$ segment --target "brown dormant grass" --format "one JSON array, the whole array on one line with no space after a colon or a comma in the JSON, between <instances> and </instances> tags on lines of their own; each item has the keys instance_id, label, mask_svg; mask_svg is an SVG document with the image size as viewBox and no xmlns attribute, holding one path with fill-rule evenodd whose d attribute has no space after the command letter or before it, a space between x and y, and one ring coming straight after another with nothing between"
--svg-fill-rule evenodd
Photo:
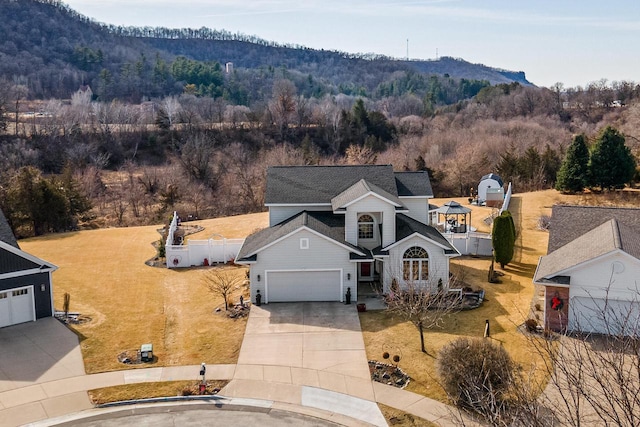
<instances>
[{"instance_id":1,"label":"brown dormant grass","mask_svg":"<svg viewBox=\"0 0 640 427\"><path fill-rule=\"evenodd\" d=\"M152 343L157 362L143 367L211 363L236 363L247 320L231 320L222 313L215 313L215 309L224 306L220 297L208 291L202 279L208 268L197 268L174 270L146 266L145 261L156 255L152 243L159 239L158 226L102 229L51 235L20 241L22 249L57 265L59 269L53 275L55 308L62 309L63 294L67 292L71 295L70 310L90 316L91 322L73 327L80 338L87 373L132 368L117 362L117 355L122 351L134 349L145 343ZM215 232L229 238L244 237L252 231L269 225L267 214L261 213L234 217L197 221L205 230L191 237L205 239ZM234 268L238 275L245 275L245 268L225 267ZM248 288L240 290L248 294ZM235 302L239 293L233 296Z\"/></svg>"}]
</instances>

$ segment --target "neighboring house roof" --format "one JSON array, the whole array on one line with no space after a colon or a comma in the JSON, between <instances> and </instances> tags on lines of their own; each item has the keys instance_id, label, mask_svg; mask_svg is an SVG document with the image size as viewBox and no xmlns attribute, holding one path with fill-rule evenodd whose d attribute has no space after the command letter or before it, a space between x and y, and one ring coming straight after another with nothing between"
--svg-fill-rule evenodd
<instances>
[{"instance_id":1,"label":"neighboring house roof","mask_svg":"<svg viewBox=\"0 0 640 427\"><path fill-rule=\"evenodd\" d=\"M394 173L396 181L398 196L403 197L420 196L433 197L433 192L428 174L426 171L419 171L417 172L396 172Z\"/></svg>"},{"instance_id":2,"label":"neighboring house roof","mask_svg":"<svg viewBox=\"0 0 640 427\"><path fill-rule=\"evenodd\" d=\"M491 179L497 181L501 187L502 186L504 185L503 181L499 175L493 173L489 173L489 174L483 176L480 181L481 182L485 180Z\"/></svg>"},{"instance_id":3,"label":"neighboring house roof","mask_svg":"<svg viewBox=\"0 0 640 427\"><path fill-rule=\"evenodd\" d=\"M344 219L344 215L335 215L331 212L321 211L304 211L276 225L259 231L247 237L237 256L237 261L255 261L254 255L271 244L287 236L303 227L306 227L354 251L359 255L369 255L369 251L358 247L345 241Z\"/></svg>"},{"instance_id":4,"label":"neighboring house roof","mask_svg":"<svg viewBox=\"0 0 640 427\"><path fill-rule=\"evenodd\" d=\"M549 239L547 253L549 254L591 230L615 217L619 222L636 230L640 230L640 209L636 208L602 207L585 206L563 205L555 205L552 209L552 214L549 231Z\"/></svg>"},{"instance_id":5,"label":"neighboring house roof","mask_svg":"<svg viewBox=\"0 0 640 427\"><path fill-rule=\"evenodd\" d=\"M534 278L535 282L546 283L564 283L564 272L578 265L603 255L620 250L640 260L640 231L621 223L613 218L554 251L540 259ZM555 280L558 275L560 280Z\"/></svg>"},{"instance_id":6,"label":"neighboring house roof","mask_svg":"<svg viewBox=\"0 0 640 427\"><path fill-rule=\"evenodd\" d=\"M19 249L19 246L11 228L9 224L1 209L0 211L0 241L4 242L14 247Z\"/></svg>"},{"instance_id":7,"label":"neighboring house roof","mask_svg":"<svg viewBox=\"0 0 640 427\"><path fill-rule=\"evenodd\" d=\"M406 215L402 214L396 214L396 242L390 246L392 246L396 243L401 241L408 237L417 233L437 243L445 248L445 254L459 254L455 247L435 228L413 219Z\"/></svg>"},{"instance_id":8,"label":"neighboring house roof","mask_svg":"<svg viewBox=\"0 0 640 427\"><path fill-rule=\"evenodd\" d=\"M330 204L332 199L363 179L368 183L393 196L433 196L427 172L404 172L394 173L391 165L344 165L342 166L283 166L269 167L267 171L267 182L265 196L265 205L272 205L283 204L292 205Z\"/></svg>"},{"instance_id":9,"label":"neighboring house roof","mask_svg":"<svg viewBox=\"0 0 640 427\"><path fill-rule=\"evenodd\" d=\"M25 252L3 241L0 241L0 279L28 274L36 272L53 271L57 269L56 266L43 260Z\"/></svg>"},{"instance_id":10,"label":"neighboring house roof","mask_svg":"<svg viewBox=\"0 0 640 427\"><path fill-rule=\"evenodd\" d=\"M341 208L343 208L369 194L374 194L381 198L382 198L399 207L405 208L398 197L371 183L364 179L362 179L331 199L332 209L336 211Z\"/></svg>"}]
</instances>

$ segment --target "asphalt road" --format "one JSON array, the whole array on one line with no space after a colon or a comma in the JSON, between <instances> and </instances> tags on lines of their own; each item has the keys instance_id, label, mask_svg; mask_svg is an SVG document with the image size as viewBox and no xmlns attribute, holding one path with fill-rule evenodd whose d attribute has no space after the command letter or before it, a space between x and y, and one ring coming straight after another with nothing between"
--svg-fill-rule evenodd
<instances>
[{"instance_id":1,"label":"asphalt road","mask_svg":"<svg viewBox=\"0 0 640 427\"><path fill-rule=\"evenodd\" d=\"M93 427L112 427L129 426L144 427L148 426L159 427L194 426L249 426L272 427L277 426L326 427L330 426L334 427L339 425L328 421L300 414L277 410L271 410L258 412L254 411L208 409L198 409L190 410L186 407L185 410L176 410L166 413L150 413L137 415L121 416L116 413L110 418L104 418L104 415L96 418L76 420L60 424L56 426Z\"/></svg>"}]
</instances>

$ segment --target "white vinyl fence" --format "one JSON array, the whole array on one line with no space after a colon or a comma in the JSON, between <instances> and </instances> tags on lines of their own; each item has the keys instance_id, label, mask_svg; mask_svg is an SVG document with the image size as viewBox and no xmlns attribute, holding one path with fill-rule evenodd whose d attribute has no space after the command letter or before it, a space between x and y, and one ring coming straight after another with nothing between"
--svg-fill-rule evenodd
<instances>
[{"instance_id":1,"label":"white vinyl fence","mask_svg":"<svg viewBox=\"0 0 640 427\"><path fill-rule=\"evenodd\" d=\"M177 214L174 211L174 216L170 225L165 247L166 251L166 256L167 268L180 268L196 266L210 265L216 263L224 263L235 260L236 257L245 239L227 239L222 237L218 239L199 240L189 239L187 244L180 244L174 245L175 232L178 226Z\"/></svg>"},{"instance_id":2,"label":"white vinyl fence","mask_svg":"<svg viewBox=\"0 0 640 427\"><path fill-rule=\"evenodd\" d=\"M492 256L492 246L491 235L486 233L472 232L465 233L443 233L443 236L463 255Z\"/></svg>"}]
</instances>

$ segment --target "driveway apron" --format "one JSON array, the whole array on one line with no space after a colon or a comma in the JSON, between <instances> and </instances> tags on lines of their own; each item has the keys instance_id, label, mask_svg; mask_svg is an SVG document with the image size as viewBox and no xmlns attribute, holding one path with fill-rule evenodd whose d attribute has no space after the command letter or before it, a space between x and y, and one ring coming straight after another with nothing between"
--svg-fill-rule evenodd
<instances>
[{"instance_id":1,"label":"driveway apron","mask_svg":"<svg viewBox=\"0 0 640 427\"><path fill-rule=\"evenodd\" d=\"M0 393L32 385L86 374L77 336L54 318L45 318L34 322L30 322L4 328L0 328Z\"/></svg>"}]
</instances>

